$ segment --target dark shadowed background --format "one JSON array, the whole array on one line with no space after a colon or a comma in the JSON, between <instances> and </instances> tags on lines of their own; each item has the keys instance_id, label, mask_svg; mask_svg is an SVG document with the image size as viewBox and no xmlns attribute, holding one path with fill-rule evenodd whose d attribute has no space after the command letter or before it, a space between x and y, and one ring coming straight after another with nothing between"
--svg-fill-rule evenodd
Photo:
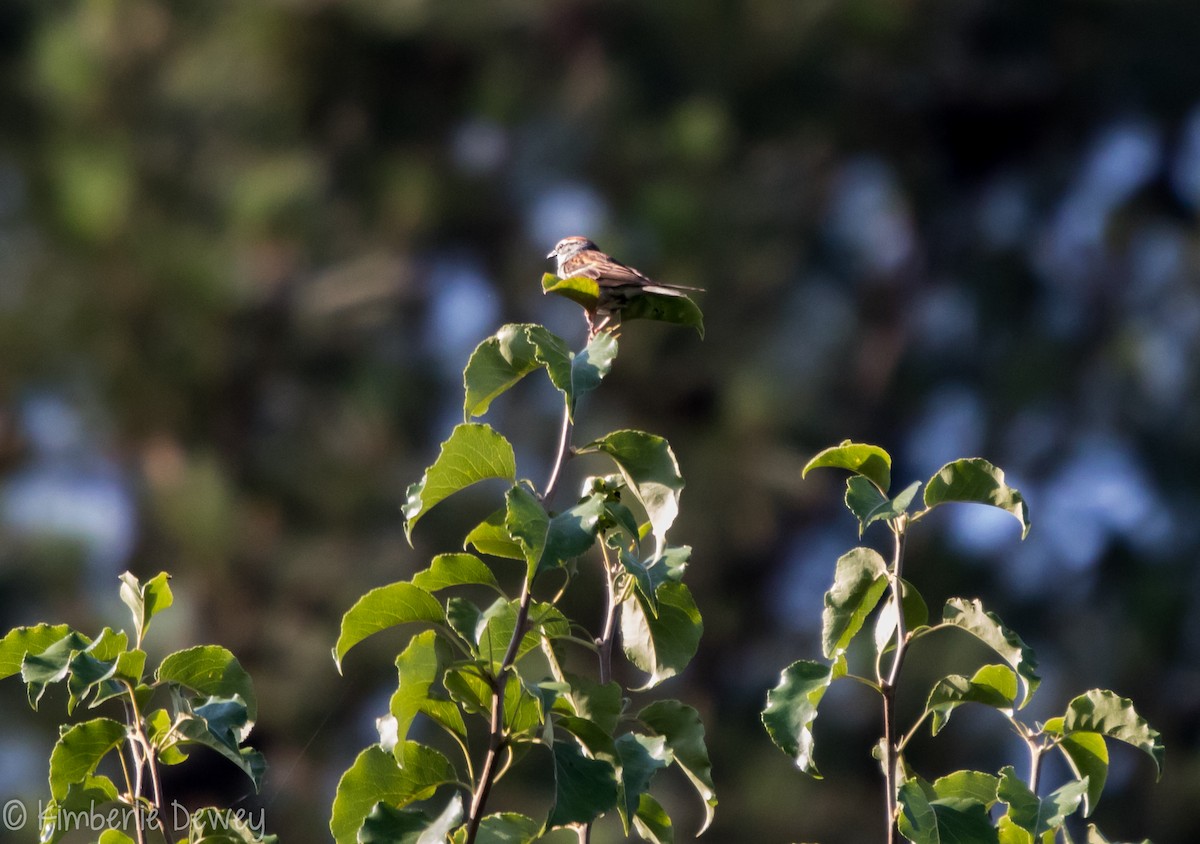
<instances>
[{"instance_id":1,"label":"dark shadowed background","mask_svg":"<svg viewBox=\"0 0 1200 844\"><path fill-rule=\"evenodd\" d=\"M585 327L574 304L540 295L543 255L562 235L581 234L661 280L705 287L706 337L658 323L629 323L613 375L587 401L581 435L638 426L670 439L688 483L672 539L695 547L689 581L707 623L698 659L663 691L698 707L706 721L720 803L710 842L881 841L881 782L868 750L880 731L875 700L854 684L834 685L816 725L820 783L801 777L761 730L757 714L785 664L819 654L820 610L836 557L857 541L835 472L799 479L807 458L844 438L879 443L894 454L897 489L960 456L987 456L1028 499L1034 529L1023 544L1013 518L974 507L945 508L915 530L907 571L933 606L953 595L979 596L1036 649L1046 678L1028 717L1045 719L1093 686L1130 696L1167 742L1167 773L1156 786L1148 758L1121 746L1095 820L1113 840L1198 841L1200 789L1200 389L1200 5L1194 3L811 0L583 2L9 0L0 7L0 629L42 620L124 625L115 576L171 571L177 606L156 627L158 653L204 641L232 648L256 680L262 714L254 733L272 768L258 798L231 765L199 755L167 783L168 795L265 808L268 828L289 842L323 842L336 778L369 741L395 682L396 637L362 646L339 678L329 654L341 615L365 589L410 576L490 509L483 497L430 515L407 546L398 505L461 413L461 370L472 347L506 321L543 322L578 347ZM19 680L0 684L0 799L42 797L61 695L30 713ZM1026 764L997 717L965 711L936 740L918 739L910 760L929 779L956 768ZM516 441L520 474L543 478L558 428L553 391L534 380L498 401L487 420ZM902 705L918 710L933 677L920 663L968 671L980 654L949 636L914 649ZM701 803L672 771L663 797L683 840L699 827ZM498 791L497 806L544 812L541 793L514 780ZM621 839L610 819L594 840ZM574 612L600 614L577 594Z\"/></svg>"}]
</instances>

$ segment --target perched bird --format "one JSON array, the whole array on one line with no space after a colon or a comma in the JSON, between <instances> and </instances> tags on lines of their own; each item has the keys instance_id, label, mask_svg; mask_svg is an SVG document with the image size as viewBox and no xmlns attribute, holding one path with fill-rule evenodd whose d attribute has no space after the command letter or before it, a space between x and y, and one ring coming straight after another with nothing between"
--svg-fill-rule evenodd
<instances>
[{"instance_id":1,"label":"perched bird","mask_svg":"<svg viewBox=\"0 0 1200 844\"><path fill-rule=\"evenodd\" d=\"M703 292L701 288L663 284L654 281L638 270L619 262L600 250L592 240L581 236L571 236L561 239L546 257L558 260L556 272L559 278L584 277L596 280L599 290L599 297L594 309L586 312L590 335L594 335L615 320L619 322L621 310L630 302L640 296L648 294L683 298L689 292ZM601 318L598 324L593 321L597 317Z\"/></svg>"}]
</instances>

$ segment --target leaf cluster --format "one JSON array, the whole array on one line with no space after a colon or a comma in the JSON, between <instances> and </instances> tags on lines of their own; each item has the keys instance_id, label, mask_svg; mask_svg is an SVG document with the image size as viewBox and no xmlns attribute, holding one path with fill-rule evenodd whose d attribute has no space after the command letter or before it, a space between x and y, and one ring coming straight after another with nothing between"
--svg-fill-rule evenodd
<instances>
[{"instance_id":1,"label":"leaf cluster","mask_svg":"<svg viewBox=\"0 0 1200 844\"><path fill-rule=\"evenodd\" d=\"M19 674L27 686L29 704L36 710L50 686L61 683L66 687L68 716L82 706L89 710L118 707L119 717L101 716L63 726L49 759L50 800L45 809L41 841L58 842L69 832L69 823L58 823L80 812L92 813L100 803L128 807L134 812L102 815L130 822L125 827L108 829L99 839L105 844L142 843L148 831L166 835L166 809L157 768L183 763L192 749L205 746L235 764L259 790L267 766L261 753L244 745L257 717L257 702L251 679L231 651L216 645L195 646L167 655L153 671L147 671L143 643L154 618L174 603L166 572L142 582L128 571L120 576L120 598L132 614L132 633L104 628L94 639L64 624L12 628L0 642L0 679ZM274 842L275 836L258 837L226 810L206 808L193 813L186 826L189 842ZM111 756L119 758L124 778L119 784L97 770Z\"/></svg>"},{"instance_id":2,"label":"leaf cluster","mask_svg":"<svg viewBox=\"0 0 1200 844\"><path fill-rule=\"evenodd\" d=\"M498 479L507 485L495 511L467 533L461 549L438 555L410 579L371 589L346 612L332 655L339 669L351 648L377 632L406 624L413 629L395 660L398 682L386 715L378 719L379 741L362 751L338 784L330 827L336 842L426 840L529 842L556 828L583 828L615 810L625 831L656 843L673 841L672 821L650 790L657 772L672 765L681 769L705 803L707 827L716 803L702 725L696 710L677 701L659 700L635 708L620 683L612 679L611 652L617 636L628 663L644 675L643 690L679 673L694 656L702 630L701 616L683 578L692 549L667 543L684 485L674 453L662 437L635 430L619 430L572 449L567 438L581 399L599 386L617 354L617 337L601 330L577 353L541 325L505 325L477 346L464 369L464 422L455 427L420 480L409 487L403 509L408 535L429 510L473 484ZM541 369L563 397L563 459L601 459L604 473L589 477L580 496L562 511L549 505L557 472L542 490L518 474L513 447L501 433L474 419L527 374ZM554 790L544 817L483 810L492 783L527 756L553 771ZM557 608L582 564L599 565L607 588L604 630L590 631ZM459 751L451 757L422 740L427 727L438 728ZM588 676L572 667L581 657L597 660L599 676Z\"/></svg>"},{"instance_id":3,"label":"leaf cluster","mask_svg":"<svg viewBox=\"0 0 1200 844\"><path fill-rule=\"evenodd\" d=\"M823 661L801 660L785 668L761 716L769 736L805 773L818 778L813 728L822 698L832 681L848 676L875 690L883 700L888 731L876 752L887 781L897 831L911 841L927 844L949 840L995 844L1051 844L1059 837L1071 841L1063 821L1078 810L1089 816L1100 799L1109 769L1108 741L1122 741L1147 753L1161 776L1164 750L1160 735L1137 714L1131 701L1111 691L1094 689L1070 700L1063 715L1042 723L1026 724L1015 715L1028 704L1041 683L1034 651L977 598L955 597L945 601L940 620L930 621L927 605L914 585L902 577L904 542L909 527L941 505L954 502L983 504L1004 509L1019 520L1024 538L1030 527L1026 505L1021 493L1007 484L1002 471L981 458L961 459L945 465L925 483L921 508L913 506L922 483L914 483L890 497L891 456L880 447L846 441L815 456L803 471L826 466L850 470L844 503L858 520L860 536L872 523L883 522L893 534L896 552L891 562L867 546L855 548L839 557L823 614ZM980 705L994 710L1029 749L1031 775L1024 781L1007 765L994 775L966 769L928 783L908 767L903 754L908 743L927 720L936 736L959 705ZM911 645L942 630L969 634L989 648L998 661L984 663L970 676L949 674L934 682L917 721L904 733L894 728L894 698L901 664ZM1043 753L1061 752L1074 777L1049 795L1039 797L1037 783ZM875 658L867 673L856 673L847 663L847 652L874 616L869 650ZM1088 841L1104 840L1094 827Z\"/></svg>"}]
</instances>

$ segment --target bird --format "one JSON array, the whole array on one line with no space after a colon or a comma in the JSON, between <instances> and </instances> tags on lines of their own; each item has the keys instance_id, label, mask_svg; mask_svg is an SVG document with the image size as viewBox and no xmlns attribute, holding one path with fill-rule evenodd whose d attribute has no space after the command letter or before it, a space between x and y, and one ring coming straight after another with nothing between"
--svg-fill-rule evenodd
<instances>
[{"instance_id":1,"label":"bird","mask_svg":"<svg viewBox=\"0 0 1200 844\"><path fill-rule=\"evenodd\" d=\"M660 283L653 280L640 271L617 260L600 250L592 240L583 236L568 236L559 241L545 258L557 260L556 274L561 278L584 277L597 281L599 296L594 308L585 311L590 336L594 336L615 320L619 322L621 310L630 302L640 296L650 294L674 297L686 297L688 292L704 292L701 288ZM598 324L593 321L597 318L601 319Z\"/></svg>"}]
</instances>

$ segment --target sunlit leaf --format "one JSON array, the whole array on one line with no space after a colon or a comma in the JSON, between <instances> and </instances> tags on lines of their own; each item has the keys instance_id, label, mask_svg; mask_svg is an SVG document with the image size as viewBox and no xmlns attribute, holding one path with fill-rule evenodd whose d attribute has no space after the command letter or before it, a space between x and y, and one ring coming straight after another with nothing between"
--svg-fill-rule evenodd
<instances>
[{"instance_id":1,"label":"sunlit leaf","mask_svg":"<svg viewBox=\"0 0 1200 844\"><path fill-rule=\"evenodd\" d=\"M988 665L979 669L971 679L961 675L950 675L939 680L932 690L926 704L925 711L932 714L932 732L936 735L948 721L953 710L963 703L978 703L1011 713L1018 690L1017 674L1005 665Z\"/></svg>"},{"instance_id":2,"label":"sunlit leaf","mask_svg":"<svg viewBox=\"0 0 1200 844\"><path fill-rule=\"evenodd\" d=\"M618 787L618 808L626 834L628 836L632 822L638 811L641 797L648 792L652 780L658 771L668 766L673 760L673 755L663 736L644 736L626 732L614 742L620 765L620 777Z\"/></svg>"},{"instance_id":3,"label":"sunlit leaf","mask_svg":"<svg viewBox=\"0 0 1200 844\"><path fill-rule=\"evenodd\" d=\"M825 658L833 658L845 652L853 638L857 634L887 588L887 566L882 557L872 549L860 546L841 556L836 563L834 584L824 597L822 647Z\"/></svg>"},{"instance_id":4,"label":"sunlit leaf","mask_svg":"<svg viewBox=\"0 0 1200 844\"><path fill-rule=\"evenodd\" d=\"M53 644L61 641L71 633L71 628L64 624L52 625L43 623L34 626L18 627L11 630L0 640L0 680L19 673L27 654L39 655Z\"/></svg>"},{"instance_id":5,"label":"sunlit leaf","mask_svg":"<svg viewBox=\"0 0 1200 844\"><path fill-rule=\"evenodd\" d=\"M129 572L125 572L120 576L121 586L119 591L121 600L129 607L133 617L137 643L142 642L151 620L156 614L171 606L173 602L173 595L169 585L169 575L163 571L143 584Z\"/></svg>"},{"instance_id":6,"label":"sunlit leaf","mask_svg":"<svg viewBox=\"0 0 1200 844\"><path fill-rule=\"evenodd\" d=\"M1130 699L1121 697L1113 692L1106 690L1093 689L1071 700L1064 718L1063 731L1068 736L1078 733L1096 733L1108 738L1119 740L1145 752L1154 762L1158 776L1162 774L1165 752L1160 733L1149 726L1145 719L1137 714Z\"/></svg>"},{"instance_id":7,"label":"sunlit leaf","mask_svg":"<svg viewBox=\"0 0 1200 844\"><path fill-rule=\"evenodd\" d=\"M429 567L411 578L411 584L429 592L433 592L454 586L475 584L488 586L498 591L500 587L493 572L476 556L465 553L441 554L434 557Z\"/></svg>"},{"instance_id":8,"label":"sunlit leaf","mask_svg":"<svg viewBox=\"0 0 1200 844\"><path fill-rule=\"evenodd\" d=\"M828 467L846 469L871 481L882 493L886 494L890 486L891 457L887 452L878 446L856 443L846 440L837 446L828 448L820 452L810 460L802 470L802 478L807 476L808 472L815 468Z\"/></svg>"},{"instance_id":9,"label":"sunlit leaf","mask_svg":"<svg viewBox=\"0 0 1200 844\"><path fill-rule=\"evenodd\" d=\"M665 439L640 431L622 430L614 432L579 449L579 453L603 452L611 456L649 518L660 548L665 547L666 533L679 513L679 500L684 484L675 456Z\"/></svg>"},{"instance_id":10,"label":"sunlit leaf","mask_svg":"<svg viewBox=\"0 0 1200 844\"><path fill-rule=\"evenodd\" d=\"M510 536L505 526L507 508L501 508L493 513L468 533L464 540L463 548L474 547L479 553L502 558L518 560L526 560L525 554L520 544Z\"/></svg>"},{"instance_id":11,"label":"sunlit leaf","mask_svg":"<svg viewBox=\"0 0 1200 844\"><path fill-rule=\"evenodd\" d=\"M524 815L508 812L488 815L482 819L475 840L476 844L529 844L539 838L542 827L540 823ZM466 844L466 829L464 825L451 836L450 841L454 844Z\"/></svg>"},{"instance_id":12,"label":"sunlit leaf","mask_svg":"<svg viewBox=\"0 0 1200 844\"><path fill-rule=\"evenodd\" d=\"M446 620L441 604L428 592L410 583L398 582L373 589L364 595L344 614L338 639L333 650L334 661L340 671L343 658L350 649L371 635L397 625L415 622L437 623Z\"/></svg>"},{"instance_id":13,"label":"sunlit leaf","mask_svg":"<svg viewBox=\"0 0 1200 844\"><path fill-rule=\"evenodd\" d=\"M901 784L897 797L900 810L898 825L902 834L916 844L998 844L997 834L991 823L985 804L968 797L940 797L926 784L914 779Z\"/></svg>"},{"instance_id":14,"label":"sunlit leaf","mask_svg":"<svg viewBox=\"0 0 1200 844\"><path fill-rule=\"evenodd\" d=\"M252 722L257 721L257 702L251 678L230 650L214 645L202 645L175 652L165 657L154 675L158 681L175 683L190 690L196 695L203 697L232 697L236 695L245 703L248 719Z\"/></svg>"},{"instance_id":15,"label":"sunlit leaf","mask_svg":"<svg viewBox=\"0 0 1200 844\"><path fill-rule=\"evenodd\" d=\"M1081 731L1076 731L1060 738L1057 745L1078 779L1086 778L1088 786L1083 799L1083 817L1090 816L1098 803L1106 783L1109 765L1109 755L1106 741L1100 733Z\"/></svg>"},{"instance_id":16,"label":"sunlit leaf","mask_svg":"<svg viewBox=\"0 0 1200 844\"><path fill-rule=\"evenodd\" d=\"M997 794L998 798L1008 806L1007 817L1015 824L1035 838L1039 838L1045 834L1061 827L1066 817L1074 812L1078 807L1087 787L1086 781L1074 780L1063 786L1044 799L1038 798L1016 774L1012 766L1001 768Z\"/></svg>"},{"instance_id":17,"label":"sunlit leaf","mask_svg":"<svg viewBox=\"0 0 1200 844\"><path fill-rule=\"evenodd\" d=\"M499 478L515 481L515 458L511 444L489 426L476 423L465 423L456 426L451 435L442 445L439 455L433 464L427 468L421 480L408 487L403 513L406 520L406 534L411 541L412 531L419 519L433 507L451 495L483 480Z\"/></svg>"},{"instance_id":18,"label":"sunlit leaf","mask_svg":"<svg viewBox=\"0 0 1200 844\"><path fill-rule=\"evenodd\" d=\"M924 503L927 508L950 502L978 503L997 507L1011 513L1022 523L1022 539L1027 535L1030 528L1027 506L1020 492L1006 484L1003 471L982 458L968 458L954 461L942 467L927 483L924 494Z\"/></svg>"},{"instance_id":19,"label":"sunlit leaf","mask_svg":"<svg viewBox=\"0 0 1200 844\"><path fill-rule=\"evenodd\" d=\"M695 655L703 630L703 621L689 589L683 583L665 582L655 590L657 613L653 610L648 601L637 590L623 602L620 621L622 647L628 659L640 670L650 675L642 688L650 688L682 671Z\"/></svg>"},{"instance_id":20,"label":"sunlit leaf","mask_svg":"<svg viewBox=\"0 0 1200 844\"><path fill-rule=\"evenodd\" d=\"M1040 683L1040 677L1036 674L1037 662L1034 653L1017 634L1005 626L996 614L984 610L980 601L956 598L946 601L943 614L943 623L954 625L974 635L991 648L1012 667L1023 680L1025 691L1018 704L1018 708L1023 708L1029 701Z\"/></svg>"},{"instance_id":21,"label":"sunlit leaf","mask_svg":"<svg viewBox=\"0 0 1200 844\"><path fill-rule=\"evenodd\" d=\"M377 803L382 802L396 808L402 808L418 800L428 799L440 785L457 782L453 768L441 753L425 747L410 748L416 743L409 742L404 766L399 765L396 758L375 744L363 750L338 783L332 808L330 830L337 844L357 844L358 831Z\"/></svg>"},{"instance_id":22,"label":"sunlit leaf","mask_svg":"<svg viewBox=\"0 0 1200 844\"><path fill-rule=\"evenodd\" d=\"M599 299L599 285L595 279L579 276L575 276L564 279L552 273L544 273L542 280L543 293L553 293L564 297L574 302L590 312L595 310Z\"/></svg>"},{"instance_id":23,"label":"sunlit leaf","mask_svg":"<svg viewBox=\"0 0 1200 844\"><path fill-rule=\"evenodd\" d=\"M426 713L457 733L465 736L465 727L456 707L441 708L437 706L438 700L430 689L439 681L447 656L445 652L448 647L433 631L425 631L413 637L406 648L397 656L395 662L398 674L398 685L389 702L389 712L396 720L397 742L404 742L407 738L412 723L418 713Z\"/></svg>"},{"instance_id":24,"label":"sunlit leaf","mask_svg":"<svg viewBox=\"0 0 1200 844\"><path fill-rule=\"evenodd\" d=\"M813 661L800 660L783 669L779 683L767 694L767 704L761 715L764 726L772 741L792 759L800 770L817 779L821 777L814 760L813 724L818 713L818 706L832 681L844 673L844 661L840 661L833 666Z\"/></svg>"},{"instance_id":25,"label":"sunlit leaf","mask_svg":"<svg viewBox=\"0 0 1200 844\"><path fill-rule=\"evenodd\" d=\"M705 729L696 710L675 700L661 700L649 704L638 713L638 719L655 733L664 737L676 764L682 769L705 803L705 820L697 834L701 834L711 825L717 804L717 799L712 777L711 764L705 740Z\"/></svg>"},{"instance_id":26,"label":"sunlit leaf","mask_svg":"<svg viewBox=\"0 0 1200 844\"><path fill-rule=\"evenodd\" d=\"M639 836L650 844L674 844L673 826L669 816L655 798L644 792L640 797L637 811L634 817L634 827Z\"/></svg>"},{"instance_id":27,"label":"sunlit leaf","mask_svg":"<svg viewBox=\"0 0 1200 844\"><path fill-rule=\"evenodd\" d=\"M129 731L123 723L107 718L99 718L73 725L62 733L51 752L49 766L49 780L51 795L55 800L63 800L72 784L82 784L95 770L101 759L124 742Z\"/></svg>"},{"instance_id":28,"label":"sunlit leaf","mask_svg":"<svg viewBox=\"0 0 1200 844\"><path fill-rule=\"evenodd\" d=\"M604 498L597 494L590 495L574 506L551 517L536 497L522 485L516 485L506 494L507 512L505 528L521 547L527 562L527 577L532 580L539 573L556 567L587 552L593 545L605 511Z\"/></svg>"}]
</instances>

